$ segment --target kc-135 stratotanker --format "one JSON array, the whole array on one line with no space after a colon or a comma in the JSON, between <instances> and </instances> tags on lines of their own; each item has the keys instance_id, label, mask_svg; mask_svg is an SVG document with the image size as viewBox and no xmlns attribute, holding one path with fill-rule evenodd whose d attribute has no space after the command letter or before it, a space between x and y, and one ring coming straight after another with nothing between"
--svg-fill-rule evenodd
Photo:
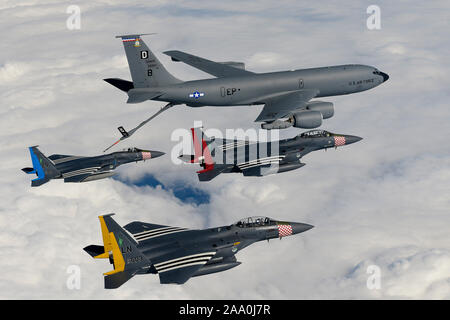
<instances>
[{"instance_id":1,"label":"kc-135 stratotanker","mask_svg":"<svg viewBox=\"0 0 450 320\"><path fill-rule=\"evenodd\" d=\"M89 245L83 249L95 259L108 259L115 268L111 271L104 273L104 280L105 288L109 289L118 288L136 274L159 274L160 284L183 284L192 277L205 275L223 271L233 268L241 264L234 255L255 242L294 235L312 229L312 225L302 223L279 221L266 217L249 217L230 225L200 230L190 230L186 228L168 226L135 221L121 227L112 219L112 214L99 216L103 241L103 245Z\"/></svg>"},{"instance_id":2,"label":"kc-135 stratotanker","mask_svg":"<svg viewBox=\"0 0 450 320\"><path fill-rule=\"evenodd\" d=\"M207 79L188 81L181 81L169 73L144 42L139 34L116 36L122 39L130 70L132 81L115 78L104 79L109 83L128 94L128 103L138 103L148 100L169 102L155 114L130 131L126 131L123 127L119 127L122 137L111 146L128 137L160 113L175 105L184 104L191 107L213 106L217 107L251 105L265 105L255 121L262 122L263 129L280 129L292 127L311 129L319 127L324 119L334 116L334 103L322 101L310 101L315 98L352 94L371 89L390 79L388 75L374 67L366 65L352 64L264 73L257 73L246 70L243 62L216 62L179 51L165 51L174 61L181 61L216 77L215 79Z\"/></svg>"},{"instance_id":3,"label":"kc-135 stratotanker","mask_svg":"<svg viewBox=\"0 0 450 320\"><path fill-rule=\"evenodd\" d=\"M37 146L29 147L33 168L28 167L21 169L28 174L36 174L38 177L31 181L31 187L39 186L53 179L64 179L64 182L86 182L110 177L115 174L114 170L120 165L132 162L143 161L161 156L165 152L147 150L143 150L136 148L130 148L126 150L103 155L90 157L69 155L55 154L48 157L41 153Z\"/></svg>"},{"instance_id":4,"label":"kc-135 stratotanker","mask_svg":"<svg viewBox=\"0 0 450 320\"><path fill-rule=\"evenodd\" d=\"M331 148L335 148L360 141L362 138L357 136L332 133L324 130L311 130L300 134L292 138L275 141L262 142L243 140L238 140L224 139L206 136L201 128L191 128L194 153L193 155L188 155L184 154L179 156L180 159L188 163L198 163L203 169L197 172L200 181L210 181L218 175L222 173L241 173L245 176L256 176L258 177L290 171L303 167L306 164L301 162L302 157L311 152Z\"/></svg>"}]
</instances>

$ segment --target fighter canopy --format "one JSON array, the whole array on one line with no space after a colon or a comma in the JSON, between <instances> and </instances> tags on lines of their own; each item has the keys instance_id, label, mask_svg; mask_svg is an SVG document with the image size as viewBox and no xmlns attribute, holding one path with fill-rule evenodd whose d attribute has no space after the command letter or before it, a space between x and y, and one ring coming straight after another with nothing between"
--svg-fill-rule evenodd
<instances>
[{"instance_id":1,"label":"fighter canopy","mask_svg":"<svg viewBox=\"0 0 450 320\"><path fill-rule=\"evenodd\" d=\"M299 136L303 138L309 138L324 137L328 137L334 135L334 134L324 130L311 130L300 134Z\"/></svg>"},{"instance_id":2,"label":"fighter canopy","mask_svg":"<svg viewBox=\"0 0 450 320\"><path fill-rule=\"evenodd\" d=\"M336 147L339 146L351 144L359 141L363 139L362 138L357 136L349 135L344 135L332 133L324 130L312 130L308 131L298 135L298 137L303 138L309 139L314 138L321 138L334 137Z\"/></svg>"},{"instance_id":3,"label":"fighter canopy","mask_svg":"<svg viewBox=\"0 0 450 320\"><path fill-rule=\"evenodd\" d=\"M135 147L131 147L133 148L123 149L122 152L127 153L142 153L142 156L143 160L147 160L151 158L155 158L164 155L165 153L163 152L151 150L147 150L141 149Z\"/></svg>"},{"instance_id":4,"label":"fighter canopy","mask_svg":"<svg viewBox=\"0 0 450 320\"><path fill-rule=\"evenodd\" d=\"M278 229L278 233L277 233L280 238L286 236L299 233L304 232L314 227L308 224L303 223L291 222L287 222L277 221L271 218L262 216L254 216L252 217L248 217L240 220L234 224L236 226L240 228L271 227L273 226L276 229Z\"/></svg>"},{"instance_id":5,"label":"fighter canopy","mask_svg":"<svg viewBox=\"0 0 450 320\"><path fill-rule=\"evenodd\" d=\"M263 226L274 225L276 224L276 221L268 217L258 216L254 216L252 217L248 217L240 220L234 224L238 227L244 228L253 227Z\"/></svg>"}]
</instances>

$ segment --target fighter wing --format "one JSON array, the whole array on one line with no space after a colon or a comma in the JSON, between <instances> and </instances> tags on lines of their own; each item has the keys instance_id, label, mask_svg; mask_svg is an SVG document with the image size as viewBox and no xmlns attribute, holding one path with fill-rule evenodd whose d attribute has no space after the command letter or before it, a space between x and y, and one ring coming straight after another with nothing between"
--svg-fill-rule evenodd
<instances>
[{"instance_id":1,"label":"fighter wing","mask_svg":"<svg viewBox=\"0 0 450 320\"><path fill-rule=\"evenodd\" d=\"M148 255L160 277L160 283L170 283L183 284L191 277L216 254L216 250L209 248L202 249L197 247L180 244L180 237L176 237L175 233L190 232L196 231L184 228L145 223L136 221L123 227L131 233L134 238L139 244L144 243L145 245L158 247L162 250L156 250L157 253L148 252ZM170 237L164 237L167 235L173 235Z\"/></svg>"},{"instance_id":2,"label":"fighter wing","mask_svg":"<svg viewBox=\"0 0 450 320\"><path fill-rule=\"evenodd\" d=\"M267 98L263 101L265 105L262 111L255 121L255 122L268 121L273 121L285 117L290 113L295 110L302 109L306 106L307 102L316 96L319 92L319 90L313 89L302 89L285 93Z\"/></svg>"},{"instance_id":3,"label":"fighter wing","mask_svg":"<svg viewBox=\"0 0 450 320\"><path fill-rule=\"evenodd\" d=\"M101 176L105 177L105 175L109 176L113 175L113 173L111 169L110 171L108 166L104 167L96 166L97 167L92 167L80 169L68 172L63 173L62 175L64 179L64 182L82 182L89 178L89 180L93 180L97 179Z\"/></svg>"},{"instance_id":4,"label":"fighter wing","mask_svg":"<svg viewBox=\"0 0 450 320\"><path fill-rule=\"evenodd\" d=\"M215 138L216 145L215 148L223 152L233 149L246 146L249 145L254 144L257 142L252 142L248 140L242 140L234 139L236 140L227 139Z\"/></svg>"},{"instance_id":5,"label":"fighter wing","mask_svg":"<svg viewBox=\"0 0 450 320\"><path fill-rule=\"evenodd\" d=\"M209 74L219 77L246 76L254 74L251 72L225 64L209 60L196 56L190 54L174 50L176 51L167 51L163 53L170 56L174 61L181 61L193 67L201 70Z\"/></svg>"},{"instance_id":6,"label":"fighter wing","mask_svg":"<svg viewBox=\"0 0 450 320\"><path fill-rule=\"evenodd\" d=\"M53 154L47 158L53 161L54 164L57 164L69 161L80 159L86 157L81 156L69 155L55 154Z\"/></svg>"},{"instance_id":7,"label":"fighter wing","mask_svg":"<svg viewBox=\"0 0 450 320\"><path fill-rule=\"evenodd\" d=\"M135 221L124 226L125 229L130 232L136 241L140 243L140 242L147 241L151 239L156 239L163 236L180 232L188 230L185 228L175 227L146 223L138 221Z\"/></svg>"},{"instance_id":8,"label":"fighter wing","mask_svg":"<svg viewBox=\"0 0 450 320\"><path fill-rule=\"evenodd\" d=\"M243 172L244 176L259 176L261 171L265 171L264 170L263 168L267 168L272 166L273 165L277 166L284 158L286 156L282 155L274 155L268 157L260 158L253 160L237 164L237 167Z\"/></svg>"},{"instance_id":9,"label":"fighter wing","mask_svg":"<svg viewBox=\"0 0 450 320\"><path fill-rule=\"evenodd\" d=\"M83 182L83 180L84 180L92 174L90 173L86 173L88 174L80 174L72 176L65 178L64 177L64 182L69 183L67 182L76 183Z\"/></svg>"}]
</instances>

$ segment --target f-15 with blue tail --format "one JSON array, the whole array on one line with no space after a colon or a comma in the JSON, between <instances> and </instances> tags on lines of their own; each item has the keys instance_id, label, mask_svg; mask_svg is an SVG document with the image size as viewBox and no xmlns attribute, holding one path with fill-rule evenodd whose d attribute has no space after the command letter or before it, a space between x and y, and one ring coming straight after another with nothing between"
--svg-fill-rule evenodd
<instances>
[{"instance_id":1,"label":"f-15 with blue tail","mask_svg":"<svg viewBox=\"0 0 450 320\"><path fill-rule=\"evenodd\" d=\"M130 148L126 150L103 155L90 157L69 155L55 154L47 157L39 150L37 146L29 147L33 167L26 167L21 170L28 174L36 174L37 177L31 181L31 187L37 187L53 179L64 179L64 182L86 182L110 177L115 174L114 170L119 166L126 163L142 161L158 157L165 153L158 151L143 150L136 148Z\"/></svg>"}]
</instances>

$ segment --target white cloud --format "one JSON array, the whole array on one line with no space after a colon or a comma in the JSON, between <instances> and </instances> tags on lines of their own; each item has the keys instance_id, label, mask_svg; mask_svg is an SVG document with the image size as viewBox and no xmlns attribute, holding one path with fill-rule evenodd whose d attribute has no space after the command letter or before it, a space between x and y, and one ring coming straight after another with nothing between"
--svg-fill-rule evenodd
<instances>
[{"instance_id":1,"label":"white cloud","mask_svg":"<svg viewBox=\"0 0 450 320\"><path fill-rule=\"evenodd\" d=\"M26 63L17 63L11 62L13 63L7 63L2 67L0 69L0 84L5 84L16 81L27 74L31 69L30 65Z\"/></svg>"},{"instance_id":2,"label":"white cloud","mask_svg":"<svg viewBox=\"0 0 450 320\"><path fill-rule=\"evenodd\" d=\"M255 70L263 68L272 68L278 66L279 63L280 65L280 61L282 61L287 60L283 56L282 54L271 52L258 52L260 53L256 53L249 58L248 63L248 67L255 69Z\"/></svg>"},{"instance_id":3,"label":"white cloud","mask_svg":"<svg viewBox=\"0 0 450 320\"><path fill-rule=\"evenodd\" d=\"M344 7L331 3L317 7L292 1L280 6L278 2L264 1L256 5L182 1L177 3L133 1L132 5L112 0L94 3L81 0L82 30L66 30L65 1L28 1L19 6L12 0L0 6L0 27L6 31L0 56L1 138L0 248L6 258L1 260L0 298L148 298L152 299L191 298L305 298L405 298L450 299L448 227L450 223L450 157L447 138L450 134L448 100L448 47L445 23L448 3L416 9L398 4L382 4L382 30L366 30L365 2ZM127 106L125 94L101 80L110 76L130 79L122 46L114 35L139 31L159 33L145 39L167 68L181 79L207 78L205 74L181 63L173 63L161 51L179 49L219 61L242 61L255 72L349 63L371 64L390 74L389 82L368 92L324 99L335 103L336 115L323 124L323 129L365 137L360 143L333 151L311 153L302 160L308 165L299 170L260 179L243 177L238 174L221 175L210 183L198 183L193 167L170 164L171 132L177 128L188 128L198 119L208 128L258 128L254 121L261 107L207 108L174 107L142 129L120 147L137 146L166 152L166 156L147 162L120 168L121 179L135 181L147 173L152 174L170 188L182 184L200 189L212 195L209 204L197 205L181 202L169 189L134 187L112 179L74 185L53 181L39 188L29 188L30 178L19 170L30 164L27 146L39 144L44 153L96 155L118 138L117 126L131 128L158 109L163 103L150 102ZM314 224L315 228L299 236L256 244L237 254L242 266L226 272L193 279L182 286L161 286L156 276L138 276L118 290L104 291L102 273L112 268L107 262L92 260L81 248L101 241L97 216L114 211L119 224L137 220L195 228L228 224L248 215L265 215L280 219ZM66 285L68 265L80 265L82 277L81 290L67 290ZM367 265L380 266L382 277L380 290L367 290ZM299 130L287 129L281 136L293 136Z\"/></svg>"},{"instance_id":4,"label":"white cloud","mask_svg":"<svg viewBox=\"0 0 450 320\"><path fill-rule=\"evenodd\" d=\"M419 299L426 297L433 299L448 299L450 292L448 289L450 269L450 252L446 249L422 249L415 247L407 246L405 247L392 248L370 259L362 261L341 279L339 279L339 290L344 291L347 298L358 298L358 293L360 294L367 280L369 267L374 265L380 267L380 289L375 288L370 290L369 298L376 298L413 299Z\"/></svg>"}]
</instances>

